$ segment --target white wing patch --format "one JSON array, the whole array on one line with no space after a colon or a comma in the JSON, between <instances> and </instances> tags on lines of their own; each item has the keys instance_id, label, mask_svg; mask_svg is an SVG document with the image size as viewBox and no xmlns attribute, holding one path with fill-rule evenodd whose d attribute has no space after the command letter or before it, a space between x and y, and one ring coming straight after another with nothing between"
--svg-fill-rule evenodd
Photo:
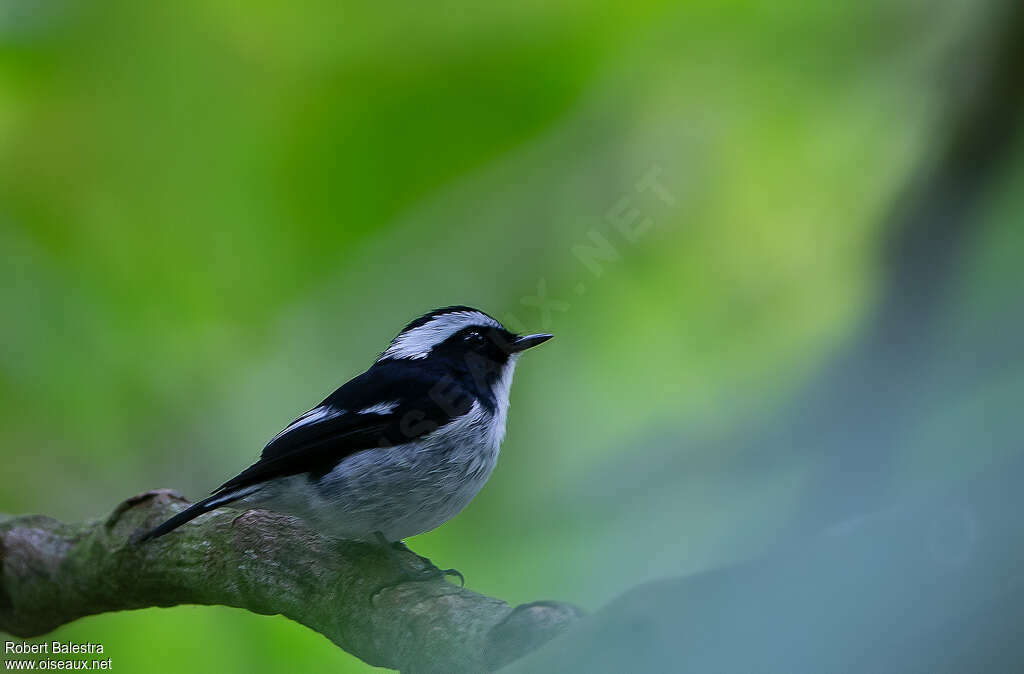
<instances>
[{"instance_id":1,"label":"white wing patch","mask_svg":"<svg viewBox=\"0 0 1024 674\"><path fill-rule=\"evenodd\" d=\"M400 401L396 401L384 402L373 405L362 409L357 412L361 415L370 414L388 414L398 407Z\"/></svg>"},{"instance_id":2,"label":"white wing patch","mask_svg":"<svg viewBox=\"0 0 1024 674\"><path fill-rule=\"evenodd\" d=\"M400 359L419 359L426 358L433 347L443 342L457 332L469 326L478 325L500 328L501 324L484 314L474 311L460 311L440 315L431 319L424 324L400 334L394 339L388 349L378 358L378 362L391 358Z\"/></svg>"},{"instance_id":3,"label":"white wing patch","mask_svg":"<svg viewBox=\"0 0 1024 674\"><path fill-rule=\"evenodd\" d=\"M208 506L212 508L224 503L243 498L257 491L263 487L263 483L246 487L241 489L233 490L226 492L220 496L208 502Z\"/></svg>"},{"instance_id":4,"label":"white wing patch","mask_svg":"<svg viewBox=\"0 0 1024 674\"><path fill-rule=\"evenodd\" d=\"M298 428L321 421L339 416L345 413L345 410L332 408L325 406L318 406L306 412L281 431L271 439L271 443L275 441L284 435Z\"/></svg>"}]
</instances>

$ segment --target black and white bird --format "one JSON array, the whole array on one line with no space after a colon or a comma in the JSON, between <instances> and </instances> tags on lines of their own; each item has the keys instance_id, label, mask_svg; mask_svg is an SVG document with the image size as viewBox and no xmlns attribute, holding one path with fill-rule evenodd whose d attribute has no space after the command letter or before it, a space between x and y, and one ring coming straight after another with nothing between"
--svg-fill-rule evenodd
<instances>
[{"instance_id":1,"label":"black and white bird","mask_svg":"<svg viewBox=\"0 0 1024 674\"><path fill-rule=\"evenodd\" d=\"M271 510L299 517L320 532L340 538L401 545L401 540L436 528L456 515L475 497L494 469L505 430L513 372L522 352L552 338L550 334L515 335L485 313L467 306L452 306L430 312L406 325L369 369L346 383L271 439L257 462L219 487L211 495L137 538L139 542L162 536L205 512L230 504Z\"/></svg>"}]
</instances>

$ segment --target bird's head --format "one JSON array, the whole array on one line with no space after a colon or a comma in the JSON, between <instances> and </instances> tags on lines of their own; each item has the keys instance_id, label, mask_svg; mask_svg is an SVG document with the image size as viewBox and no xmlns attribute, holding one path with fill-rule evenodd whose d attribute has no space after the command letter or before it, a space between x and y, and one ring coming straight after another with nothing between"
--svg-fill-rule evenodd
<instances>
[{"instance_id":1,"label":"bird's head","mask_svg":"<svg viewBox=\"0 0 1024 674\"><path fill-rule=\"evenodd\" d=\"M518 335L508 330L498 321L482 311L466 306L451 306L432 311L416 319L403 328L377 360L377 364L391 360L425 361L460 371L483 367L494 370L496 374L504 370L506 365L514 363L522 352L551 339L551 334Z\"/></svg>"}]
</instances>

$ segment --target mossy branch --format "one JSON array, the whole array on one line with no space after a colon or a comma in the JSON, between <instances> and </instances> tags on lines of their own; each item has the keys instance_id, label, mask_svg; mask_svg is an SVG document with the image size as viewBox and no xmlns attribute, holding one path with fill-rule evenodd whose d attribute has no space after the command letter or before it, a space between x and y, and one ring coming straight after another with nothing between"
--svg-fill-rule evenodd
<instances>
[{"instance_id":1,"label":"mossy branch","mask_svg":"<svg viewBox=\"0 0 1024 674\"><path fill-rule=\"evenodd\" d=\"M325 635L343 649L369 663L410 672L475 672L495 670L547 641L578 619L580 611L571 605L544 601L516 607L440 580L402 584L373 593L394 579L394 567L383 550L372 545L326 538L293 518L265 511L215 511L165 537L141 545L130 542L132 534L156 524L190 504L173 491L156 490L123 501L107 519L71 524L34 514L0 522L0 629L22 637L39 636L80 617L111 611L184 604L227 605L262 614L281 614ZM404 553L411 568L423 564L415 555Z\"/></svg>"}]
</instances>

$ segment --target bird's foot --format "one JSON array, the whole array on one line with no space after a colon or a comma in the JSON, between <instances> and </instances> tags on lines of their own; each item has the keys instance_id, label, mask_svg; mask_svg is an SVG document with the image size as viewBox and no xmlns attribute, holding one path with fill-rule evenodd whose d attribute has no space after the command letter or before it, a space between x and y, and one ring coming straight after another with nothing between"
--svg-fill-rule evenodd
<instances>
[{"instance_id":1,"label":"bird's foot","mask_svg":"<svg viewBox=\"0 0 1024 674\"><path fill-rule=\"evenodd\" d=\"M440 569L428 558L414 553L401 541L390 543L380 540L384 537L379 536L378 540L387 552L395 567L397 578L393 581L376 587L370 596L371 603L382 591L410 582L425 582L452 576L459 578L460 587L464 587L465 581L463 574L454 568ZM413 555L423 564L422 568L413 570L406 565L401 555L404 551Z\"/></svg>"},{"instance_id":2,"label":"bird's foot","mask_svg":"<svg viewBox=\"0 0 1024 674\"><path fill-rule=\"evenodd\" d=\"M420 572L429 575L429 579L435 578L440 576L447 577L457 577L460 583L460 587L465 587L465 579L462 573L453 568L441 569L434 564L430 559L414 552L405 545L403 541L397 541L391 544L392 549L401 552L407 552L412 554L424 564L427 568Z\"/></svg>"}]
</instances>

